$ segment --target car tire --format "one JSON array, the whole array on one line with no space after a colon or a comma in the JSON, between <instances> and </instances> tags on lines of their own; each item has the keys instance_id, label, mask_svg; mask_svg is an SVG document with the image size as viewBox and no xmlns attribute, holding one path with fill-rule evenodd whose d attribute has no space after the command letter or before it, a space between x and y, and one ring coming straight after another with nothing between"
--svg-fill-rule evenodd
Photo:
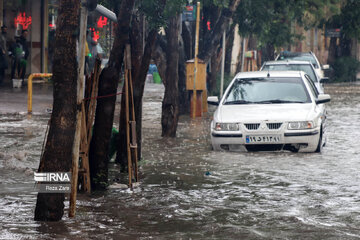
<instances>
[{"instance_id":1,"label":"car tire","mask_svg":"<svg viewBox=\"0 0 360 240\"><path fill-rule=\"evenodd\" d=\"M320 153L321 153L323 146L322 140L323 136L323 130L321 126L320 133L318 144L316 149L315 152Z\"/></svg>"}]
</instances>

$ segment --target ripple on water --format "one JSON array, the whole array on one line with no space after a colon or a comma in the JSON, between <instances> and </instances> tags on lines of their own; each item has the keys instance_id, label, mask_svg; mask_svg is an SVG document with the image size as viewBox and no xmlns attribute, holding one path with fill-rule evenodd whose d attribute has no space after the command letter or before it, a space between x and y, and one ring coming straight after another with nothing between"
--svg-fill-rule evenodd
<instances>
[{"instance_id":1,"label":"ripple on water","mask_svg":"<svg viewBox=\"0 0 360 240\"><path fill-rule=\"evenodd\" d=\"M357 126L360 114L360 94L344 95L335 91L336 88L327 88L332 95L332 100L328 105L328 142L322 154L269 153L265 152L255 153L214 152L210 150L209 131L210 118L206 117L193 121L188 117L180 117L178 137L174 139L161 138L160 114L161 110L161 86L148 93L144 100L143 159L140 164L141 182L140 186L133 190L112 189L104 193L98 193L90 197L80 194L78 197L76 218L70 220L66 215L62 221L55 223L39 223L32 220L36 197L33 191L32 176L24 174L24 170L4 168L4 159L13 159L16 152L28 152L27 157L22 160L16 160L33 169L37 167L48 118L39 116L27 121L23 115L1 116L0 124L0 136L0 166L0 239L51 239L55 238L74 239L80 237L84 239L175 239L359 239L360 208L358 196L360 192L360 176L355 169L360 169L360 163L358 158L360 133ZM66 201L65 212L70 207ZM342 92L352 90L341 88Z\"/></svg>"}]
</instances>

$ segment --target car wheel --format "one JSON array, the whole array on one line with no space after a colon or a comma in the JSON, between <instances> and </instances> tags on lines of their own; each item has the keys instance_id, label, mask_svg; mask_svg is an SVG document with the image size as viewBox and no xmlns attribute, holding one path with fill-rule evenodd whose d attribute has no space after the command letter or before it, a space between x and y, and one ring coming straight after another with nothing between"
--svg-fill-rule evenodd
<instances>
[{"instance_id":1,"label":"car wheel","mask_svg":"<svg viewBox=\"0 0 360 240\"><path fill-rule=\"evenodd\" d=\"M316 152L320 153L322 151L323 145L322 141L323 135L323 131L321 126L320 133L320 135L317 147L315 151Z\"/></svg>"}]
</instances>

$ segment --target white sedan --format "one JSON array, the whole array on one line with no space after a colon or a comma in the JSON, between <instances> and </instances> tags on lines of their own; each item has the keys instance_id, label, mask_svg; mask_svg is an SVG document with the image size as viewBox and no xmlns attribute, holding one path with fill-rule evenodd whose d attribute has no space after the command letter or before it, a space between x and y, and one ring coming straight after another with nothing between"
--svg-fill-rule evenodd
<instances>
[{"instance_id":1,"label":"white sedan","mask_svg":"<svg viewBox=\"0 0 360 240\"><path fill-rule=\"evenodd\" d=\"M324 89L323 88L322 83L328 81L328 77L320 78L318 75L315 69L311 63L312 62L300 61L278 60L280 61L269 61L264 63L260 70L261 71L303 71L307 74L308 74L311 79L314 83L319 93L324 93Z\"/></svg>"},{"instance_id":2,"label":"white sedan","mask_svg":"<svg viewBox=\"0 0 360 240\"><path fill-rule=\"evenodd\" d=\"M285 71L274 71L268 72L261 71L257 72L245 72L237 74L229 85L220 101L215 97L208 97L208 104L218 105L211 124L211 141L214 150L249 151L263 151L286 150L294 152L321 152L322 148L325 144L326 116L325 103L330 101L330 96L327 94L318 94L315 86L307 74L303 72Z\"/></svg>"}]
</instances>

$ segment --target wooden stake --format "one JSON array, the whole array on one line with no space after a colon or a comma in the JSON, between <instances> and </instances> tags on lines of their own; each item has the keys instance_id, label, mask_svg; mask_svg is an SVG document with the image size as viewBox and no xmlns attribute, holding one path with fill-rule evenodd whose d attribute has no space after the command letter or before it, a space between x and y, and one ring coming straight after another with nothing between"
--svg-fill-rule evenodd
<instances>
[{"instance_id":1,"label":"wooden stake","mask_svg":"<svg viewBox=\"0 0 360 240\"><path fill-rule=\"evenodd\" d=\"M131 157L130 140L130 128L129 123L130 125L129 112L129 78L131 75L131 52L130 45L128 44L126 45L125 54L125 84L125 102L126 132L127 155L128 163L129 184L129 188L133 189L132 188L132 161Z\"/></svg>"},{"instance_id":2,"label":"wooden stake","mask_svg":"<svg viewBox=\"0 0 360 240\"><path fill-rule=\"evenodd\" d=\"M129 119L129 86L128 75L130 70L126 69L125 72L125 103L126 121L126 134L127 152L128 165L129 183L129 188L132 188L132 170L131 157L130 142L130 138Z\"/></svg>"},{"instance_id":3,"label":"wooden stake","mask_svg":"<svg viewBox=\"0 0 360 240\"><path fill-rule=\"evenodd\" d=\"M71 188L69 213L69 217L74 217L75 215L76 206L77 188L78 184L79 152L80 143L81 123L81 117L82 117L80 109L78 108L76 118L76 128L73 147L72 162L72 175ZM81 7L80 26L79 49L79 62L77 88L77 101L78 107L82 103L83 99L84 85L84 74L85 52L86 31L87 23L87 15L88 17L87 8L84 6Z\"/></svg>"},{"instance_id":4,"label":"wooden stake","mask_svg":"<svg viewBox=\"0 0 360 240\"><path fill-rule=\"evenodd\" d=\"M132 158L133 158L135 177L136 183L138 180L138 161L137 144L136 127L136 123L134 106L133 87L132 82L132 78L131 71L129 76L130 84L129 82L130 88L130 93L132 109L132 121L130 122L132 131L132 146L131 148L133 152Z\"/></svg>"}]
</instances>

